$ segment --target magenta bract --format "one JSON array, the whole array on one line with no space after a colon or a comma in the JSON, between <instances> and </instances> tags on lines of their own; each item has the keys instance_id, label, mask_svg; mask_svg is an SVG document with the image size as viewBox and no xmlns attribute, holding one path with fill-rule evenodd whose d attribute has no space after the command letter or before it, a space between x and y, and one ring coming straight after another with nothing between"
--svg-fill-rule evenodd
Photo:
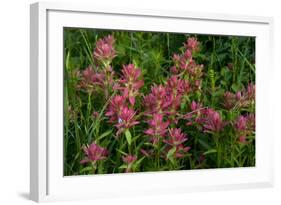
<instances>
[{"instance_id":1,"label":"magenta bract","mask_svg":"<svg viewBox=\"0 0 281 205\"><path fill-rule=\"evenodd\" d=\"M101 160L106 159L108 152L105 148L101 147L94 143L92 143L92 144L88 146L84 146L83 149L86 156L86 158L82 160L81 159L81 163L94 162Z\"/></svg>"}]
</instances>

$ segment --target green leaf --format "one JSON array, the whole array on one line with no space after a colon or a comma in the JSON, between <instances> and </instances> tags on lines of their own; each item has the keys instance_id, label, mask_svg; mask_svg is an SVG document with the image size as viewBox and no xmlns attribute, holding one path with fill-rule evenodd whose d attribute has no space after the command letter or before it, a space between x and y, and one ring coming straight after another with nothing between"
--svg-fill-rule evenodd
<instances>
[{"instance_id":1,"label":"green leaf","mask_svg":"<svg viewBox=\"0 0 281 205\"><path fill-rule=\"evenodd\" d=\"M145 157L146 156L142 157L141 159L137 160L135 164L138 165L142 162Z\"/></svg>"},{"instance_id":2,"label":"green leaf","mask_svg":"<svg viewBox=\"0 0 281 205\"><path fill-rule=\"evenodd\" d=\"M154 146L152 143L146 142L145 141L144 145L155 147Z\"/></svg>"},{"instance_id":3,"label":"green leaf","mask_svg":"<svg viewBox=\"0 0 281 205\"><path fill-rule=\"evenodd\" d=\"M92 169L94 168L89 166L84 168L80 171L83 173L84 172L88 172L94 170Z\"/></svg>"},{"instance_id":4,"label":"green leaf","mask_svg":"<svg viewBox=\"0 0 281 205\"><path fill-rule=\"evenodd\" d=\"M133 170L137 169L137 168L143 160L145 157L142 157L142 158L136 161L132 166Z\"/></svg>"},{"instance_id":5,"label":"green leaf","mask_svg":"<svg viewBox=\"0 0 281 205\"><path fill-rule=\"evenodd\" d=\"M112 133L112 130L108 130L110 131L107 131L101 134L97 139L98 140L99 140L107 136Z\"/></svg>"},{"instance_id":6,"label":"green leaf","mask_svg":"<svg viewBox=\"0 0 281 205\"><path fill-rule=\"evenodd\" d=\"M209 149L210 147L210 145L209 145L204 141L200 139L198 139L199 142L204 148Z\"/></svg>"},{"instance_id":7,"label":"green leaf","mask_svg":"<svg viewBox=\"0 0 281 205\"><path fill-rule=\"evenodd\" d=\"M231 87L234 92L237 92L238 91L238 87L237 84L232 84L232 86Z\"/></svg>"},{"instance_id":8,"label":"green leaf","mask_svg":"<svg viewBox=\"0 0 281 205\"><path fill-rule=\"evenodd\" d=\"M67 52L66 59L65 61L67 62L65 63L66 65L66 69L69 70L70 70L70 52L71 51Z\"/></svg>"},{"instance_id":9,"label":"green leaf","mask_svg":"<svg viewBox=\"0 0 281 205\"><path fill-rule=\"evenodd\" d=\"M167 154L167 158L174 164L174 157L173 156L176 150L176 147L173 147L173 148L169 150Z\"/></svg>"},{"instance_id":10,"label":"green leaf","mask_svg":"<svg viewBox=\"0 0 281 205\"><path fill-rule=\"evenodd\" d=\"M116 149L118 152L124 155L126 155L128 154L118 149Z\"/></svg>"},{"instance_id":11,"label":"green leaf","mask_svg":"<svg viewBox=\"0 0 281 205\"><path fill-rule=\"evenodd\" d=\"M213 154L211 153L216 153L218 151L215 149L211 149L203 153L204 155Z\"/></svg>"},{"instance_id":12,"label":"green leaf","mask_svg":"<svg viewBox=\"0 0 281 205\"><path fill-rule=\"evenodd\" d=\"M124 165L119 166L119 169L126 169L128 166L126 164L122 164Z\"/></svg>"},{"instance_id":13,"label":"green leaf","mask_svg":"<svg viewBox=\"0 0 281 205\"><path fill-rule=\"evenodd\" d=\"M131 145L132 137L130 131L127 129L125 132L126 139L129 145Z\"/></svg>"}]
</instances>

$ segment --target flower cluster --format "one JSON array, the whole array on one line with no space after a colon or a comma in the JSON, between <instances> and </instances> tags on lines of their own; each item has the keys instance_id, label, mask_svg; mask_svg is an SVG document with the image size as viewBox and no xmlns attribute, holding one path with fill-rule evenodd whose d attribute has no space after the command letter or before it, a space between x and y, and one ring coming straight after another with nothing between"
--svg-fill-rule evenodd
<instances>
[{"instance_id":1,"label":"flower cluster","mask_svg":"<svg viewBox=\"0 0 281 205\"><path fill-rule=\"evenodd\" d=\"M143 85L144 83L142 79L141 78L141 70L137 68L136 68L134 64L130 64L128 65L124 65L122 70L122 74L123 74L120 80L119 81L120 85L115 86L115 89L118 89L122 91L123 96L125 96L129 101L132 106L134 106L135 102L135 97L139 94L139 90Z\"/></svg>"},{"instance_id":2,"label":"flower cluster","mask_svg":"<svg viewBox=\"0 0 281 205\"><path fill-rule=\"evenodd\" d=\"M176 124L178 120L176 117L177 112L182 102L182 98L184 95L188 95L190 91L190 86L189 81L180 79L174 75L167 80L167 94L169 105L168 115L170 116L169 119L175 122Z\"/></svg>"},{"instance_id":3,"label":"flower cluster","mask_svg":"<svg viewBox=\"0 0 281 205\"><path fill-rule=\"evenodd\" d=\"M144 97L145 113L147 117L152 119L148 120L148 128L144 133L149 136L153 144L158 146L164 146L166 151L169 152L170 148L176 148L175 153L175 158L179 158L191 148L186 146L183 143L187 140L186 135L182 132L180 128L172 128L168 136L166 135L169 126L177 125L179 121L182 117L179 113L182 104L186 103L184 97L197 90L200 89L203 66L196 64L191 54L199 50L199 42L194 38L189 38L184 45L185 50L183 54L174 54L173 59L175 64L171 69L173 75L168 78L164 85L155 85L151 87L151 92ZM151 155L152 151L143 151L147 156ZM180 138L185 139L175 146L175 144Z\"/></svg>"},{"instance_id":4,"label":"flower cluster","mask_svg":"<svg viewBox=\"0 0 281 205\"><path fill-rule=\"evenodd\" d=\"M151 93L144 97L144 102L146 109L146 114L162 114L166 113L170 103L168 100L166 87L160 85L158 86L153 86L151 89Z\"/></svg>"},{"instance_id":5,"label":"flower cluster","mask_svg":"<svg viewBox=\"0 0 281 205\"><path fill-rule=\"evenodd\" d=\"M223 104L225 108L229 110L235 108L235 107L238 108L248 107L250 105L254 103L255 99L255 85L251 83L247 86L247 89L245 90L239 91L235 93L232 93L228 91L224 93L224 102Z\"/></svg>"},{"instance_id":6,"label":"flower cluster","mask_svg":"<svg viewBox=\"0 0 281 205\"><path fill-rule=\"evenodd\" d=\"M132 109L129 108L125 106L121 109L120 114L118 119L118 123L115 125L118 129L117 133L117 136L123 132L123 131L128 129L139 123L140 122L136 121L136 112Z\"/></svg>"},{"instance_id":7,"label":"flower cluster","mask_svg":"<svg viewBox=\"0 0 281 205\"><path fill-rule=\"evenodd\" d=\"M239 138L239 142L244 143L248 142L247 141L247 137L252 136L255 129L255 115L251 113L247 115L244 115L246 116L241 115L237 118L235 123L236 131L237 134Z\"/></svg>"},{"instance_id":8,"label":"flower cluster","mask_svg":"<svg viewBox=\"0 0 281 205\"><path fill-rule=\"evenodd\" d=\"M137 160L137 156L133 155L126 155L128 156L123 156L122 159L125 164L126 167L125 172L128 173L133 171L132 167L133 167L134 162Z\"/></svg>"},{"instance_id":9,"label":"flower cluster","mask_svg":"<svg viewBox=\"0 0 281 205\"><path fill-rule=\"evenodd\" d=\"M114 38L112 35L108 35L102 39L99 39L96 43L96 47L93 54L94 59L95 59L99 62L105 65L109 65L115 56L116 58L116 52L114 48L115 39Z\"/></svg>"},{"instance_id":10,"label":"flower cluster","mask_svg":"<svg viewBox=\"0 0 281 205\"><path fill-rule=\"evenodd\" d=\"M164 122L162 114L153 114L153 118L152 119L148 121L148 123L150 127L144 133L152 138L151 139L151 140L153 144L155 144L159 142L159 140L163 138L167 132L167 127L169 126L169 122Z\"/></svg>"},{"instance_id":11,"label":"flower cluster","mask_svg":"<svg viewBox=\"0 0 281 205\"><path fill-rule=\"evenodd\" d=\"M99 88L104 91L105 98L107 99L109 96L110 90L114 83L114 73L113 69L110 64L116 55L116 52L114 48L114 44L115 40L113 36L110 35L102 39L99 39L96 44L96 47L93 53L93 58L96 59L97 63L94 70L93 66L90 66L81 73L80 74L80 85L79 87L86 90L90 92L97 90L96 88Z\"/></svg>"},{"instance_id":12,"label":"flower cluster","mask_svg":"<svg viewBox=\"0 0 281 205\"><path fill-rule=\"evenodd\" d=\"M125 129L128 129L133 126L139 123L140 122L136 121L136 113L134 110L129 108L126 104L126 97L124 96L117 95L113 97L112 98L108 107L108 110L105 115L109 117L110 117L109 120L111 123L115 123L115 125L118 129L117 134L118 137Z\"/></svg>"},{"instance_id":13,"label":"flower cluster","mask_svg":"<svg viewBox=\"0 0 281 205\"><path fill-rule=\"evenodd\" d=\"M109 117L109 121L112 123L118 122L119 120L119 116L121 115L122 111L123 110L125 106L126 98L123 96L117 95L112 97L110 103L108 107L108 111L104 114Z\"/></svg>"},{"instance_id":14,"label":"flower cluster","mask_svg":"<svg viewBox=\"0 0 281 205\"><path fill-rule=\"evenodd\" d=\"M173 56L173 60L175 65L171 68L171 72L175 74L182 75L184 75L186 79L189 79L190 85L193 90L200 90L201 88L202 79L201 78L203 74L202 69L203 71L203 65L197 65L193 57L193 53L198 51L199 49L199 43L196 38L188 38L186 43L184 43L184 48L186 49L183 54L174 54Z\"/></svg>"},{"instance_id":15,"label":"flower cluster","mask_svg":"<svg viewBox=\"0 0 281 205\"><path fill-rule=\"evenodd\" d=\"M81 79L79 84L77 88L84 89L90 93L97 90L95 89L98 87L104 87L104 85L105 75L102 73L95 72L92 67L93 66L88 66L87 68L78 74L79 78Z\"/></svg>"},{"instance_id":16,"label":"flower cluster","mask_svg":"<svg viewBox=\"0 0 281 205\"><path fill-rule=\"evenodd\" d=\"M183 143L188 140L186 134L182 133L181 129L179 128L171 128L169 131L169 138L165 140L162 140L168 145L169 145L168 151L172 149L173 148L175 148L175 152L173 154L175 159L176 158L180 158L184 157L185 153L187 153L190 149L190 147L186 147Z\"/></svg>"},{"instance_id":17,"label":"flower cluster","mask_svg":"<svg viewBox=\"0 0 281 205\"><path fill-rule=\"evenodd\" d=\"M92 145L83 146L83 149L86 156L86 158L82 160L81 161L82 164L90 162L94 163L98 161L106 159L108 152L105 148L101 147L94 143L90 144Z\"/></svg>"},{"instance_id":18,"label":"flower cluster","mask_svg":"<svg viewBox=\"0 0 281 205\"><path fill-rule=\"evenodd\" d=\"M214 110L209 108L209 109L204 110L203 115L203 117L201 119L203 123L203 126L206 131L216 132L220 132L223 128L224 124L221 116L220 113Z\"/></svg>"},{"instance_id":19,"label":"flower cluster","mask_svg":"<svg viewBox=\"0 0 281 205\"><path fill-rule=\"evenodd\" d=\"M222 156L217 153L224 149L220 145L220 137L229 133L241 143L247 143L255 133L255 117L253 113L255 100L255 85L251 82L244 88L236 92L225 91L216 93L216 98L209 99L212 94L208 88L209 82L204 80L204 76L209 75L209 71L203 75L203 66L196 63L197 55L200 45L196 38L188 38L181 49L179 54L174 54L168 68L172 66L169 73L165 72L159 82L148 87L144 87L145 83L143 76L147 79L148 72L141 72L147 68L138 67L133 63L117 65L116 73L113 67L113 59L118 55L114 47L115 43L114 37L110 35L97 40L94 50L92 64L79 73L79 88L87 91L86 97L90 106L83 106L83 110L95 120L88 119L86 124L91 126L85 131L95 137L94 143L83 146L85 158L81 160L81 164L91 163L95 171L101 172L102 168L96 170L96 166L104 164L96 162L107 159L109 149L113 157L104 162L112 164L105 166L116 170L115 165L123 172L134 172L144 168L139 165L143 159L148 165L153 164L153 167L145 170L156 169L164 170L173 168L180 169L185 163L189 166L205 166L204 164L215 159L222 161ZM92 93L102 95L102 101L97 106L93 101L97 100ZM107 145L107 149L98 145ZM246 147L233 143L238 147ZM72 118L76 117L76 112L74 116L68 115ZM140 63L134 60L139 65L146 65ZM83 113L79 116L83 120ZM108 121L113 128L109 128ZM111 147L111 140L115 141ZM216 165L220 167L220 161ZM108 140L105 144L103 140ZM72 119L71 123L76 122Z\"/></svg>"},{"instance_id":20,"label":"flower cluster","mask_svg":"<svg viewBox=\"0 0 281 205\"><path fill-rule=\"evenodd\" d=\"M189 126L192 125L197 125L202 128L204 132L210 132L217 133L221 131L226 123L224 122L220 113L211 108L203 108L201 104L194 101L190 105L192 112L188 113L183 117L189 121L185 124Z\"/></svg>"},{"instance_id":21,"label":"flower cluster","mask_svg":"<svg viewBox=\"0 0 281 205\"><path fill-rule=\"evenodd\" d=\"M167 81L166 85L153 86L151 89L151 93L144 97L144 103L146 107L147 111L146 114L159 114L168 115L170 120L173 121L177 122L176 114L179 108L182 101L182 97L190 92L190 88L189 83L187 80L183 80L173 75Z\"/></svg>"},{"instance_id":22,"label":"flower cluster","mask_svg":"<svg viewBox=\"0 0 281 205\"><path fill-rule=\"evenodd\" d=\"M117 134L118 137L122 133L135 125L140 123L136 120L137 116L137 112L134 109L135 102L135 98L139 95L139 90L143 85L143 81L141 77L141 70L137 68L132 64L124 65L122 71L122 75L114 87L115 90L120 91L120 95L116 95L111 98L110 103L108 107L108 110L105 115L108 116L111 123L115 123L115 125L118 129Z\"/></svg>"}]
</instances>

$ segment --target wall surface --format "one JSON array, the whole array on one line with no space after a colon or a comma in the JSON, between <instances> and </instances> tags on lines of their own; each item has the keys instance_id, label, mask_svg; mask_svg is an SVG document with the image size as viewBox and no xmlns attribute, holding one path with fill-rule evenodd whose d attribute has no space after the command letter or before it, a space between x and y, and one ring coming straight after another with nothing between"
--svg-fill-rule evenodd
<instances>
[{"instance_id":1,"label":"wall surface","mask_svg":"<svg viewBox=\"0 0 281 205\"><path fill-rule=\"evenodd\" d=\"M1 1L0 12L1 17L0 20L1 26L0 41L0 121L0 204L33 204L28 200L29 188L29 4L35 2L27 0L8 0L6 1ZM271 124L275 134L275 188L228 191L197 193L191 193L174 195L148 196L133 198L124 198L79 202L79 204L140 204L146 203L153 204L229 204L280 204L281 200L281 173L280 124L281 109L279 109L281 101L281 93L279 88L281 87L281 75L280 62L281 44L279 36L281 36L281 16L280 7L277 0L262 0L258 1L236 0L229 1L221 0L204 1L200 0L191 1L187 0L182 1L178 0L168 1L161 0L157 1L147 0L136 1L124 0L109 0L100 2L96 0L91 0L94 2L112 7L117 6L123 6L129 8L144 8L174 10L187 10L205 12L212 12L238 14L269 16L274 17L275 25L274 31L275 41L274 45L275 67L272 77L275 87L272 92L276 97L274 103L274 107L264 109L274 110L274 120ZM78 201L68 202L62 204L78 204Z\"/></svg>"}]
</instances>

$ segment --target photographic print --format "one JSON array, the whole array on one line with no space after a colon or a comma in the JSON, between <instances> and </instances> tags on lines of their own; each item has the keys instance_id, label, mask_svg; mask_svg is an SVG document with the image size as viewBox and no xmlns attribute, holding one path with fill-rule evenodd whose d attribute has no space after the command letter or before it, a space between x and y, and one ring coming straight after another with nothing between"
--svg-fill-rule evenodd
<instances>
[{"instance_id":1,"label":"photographic print","mask_svg":"<svg viewBox=\"0 0 281 205\"><path fill-rule=\"evenodd\" d=\"M185 170L218 168L249 167L255 166L255 37L191 34L163 32L107 30L64 27L64 168L64 176L142 172Z\"/></svg>"}]
</instances>

